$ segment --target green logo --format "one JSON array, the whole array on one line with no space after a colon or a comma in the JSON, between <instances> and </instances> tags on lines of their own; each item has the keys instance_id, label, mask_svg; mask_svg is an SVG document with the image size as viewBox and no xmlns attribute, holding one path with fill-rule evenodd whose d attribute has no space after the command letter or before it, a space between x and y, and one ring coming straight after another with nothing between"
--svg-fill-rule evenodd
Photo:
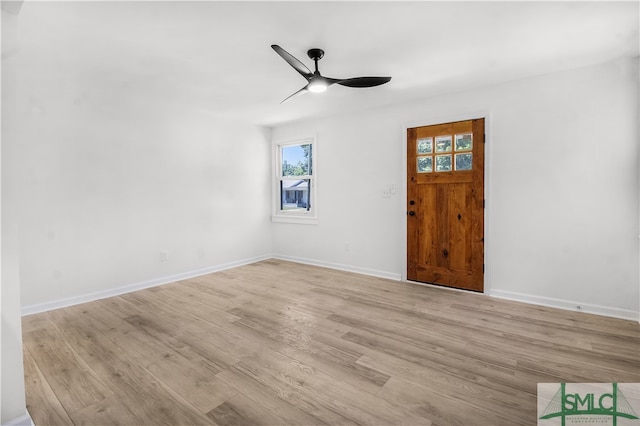
<instances>
[{"instance_id":1,"label":"green logo","mask_svg":"<svg viewBox=\"0 0 640 426\"><path fill-rule=\"evenodd\" d=\"M567 418L574 416L581 416L579 422L577 417L575 423L584 423L586 418L590 419L589 423L594 424L596 421L601 424L607 424L612 421L613 426L617 426L619 418L635 420L639 418L632 406L619 388L618 383L607 384L594 388L588 384L572 384L573 391L567 391L566 383L561 383L559 388L538 419L543 420L555 418L560 418L562 426L566 426ZM605 389L601 386L612 386ZM600 421L595 420L600 417Z\"/></svg>"}]
</instances>

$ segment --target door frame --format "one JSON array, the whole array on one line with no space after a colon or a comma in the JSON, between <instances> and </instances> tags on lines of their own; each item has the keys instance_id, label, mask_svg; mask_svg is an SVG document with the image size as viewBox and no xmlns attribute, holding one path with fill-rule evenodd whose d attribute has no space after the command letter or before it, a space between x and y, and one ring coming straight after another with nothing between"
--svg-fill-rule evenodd
<instances>
[{"instance_id":1,"label":"door frame","mask_svg":"<svg viewBox=\"0 0 640 426\"><path fill-rule=\"evenodd\" d=\"M403 124L402 133L402 198L403 205L402 236L402 262L401 281L420 285L431 286L431 284L407 280L407 219L406 213L408 202L407 177L407 130L412 128L484 118L485 135L484 154L484 195L485 199L484 218L484 285L483 294L490 294L491 286L491 274L492 244L491 234L492 226L490 210L492 205L491 198L491 154L492 150L491 135L491 112L486 109L472 113L456 114L448 114L428 117L419 121L408 122ZM441 288L446 288L456 291L466 291L453 288L437 286Z\"/></svg>"}]
</instances>

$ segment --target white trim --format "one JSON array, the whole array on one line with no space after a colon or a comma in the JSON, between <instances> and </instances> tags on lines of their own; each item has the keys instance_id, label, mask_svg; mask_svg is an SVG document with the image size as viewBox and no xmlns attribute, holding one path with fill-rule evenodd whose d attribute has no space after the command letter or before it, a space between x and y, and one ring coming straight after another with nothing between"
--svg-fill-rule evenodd
<instances>
[{"instance_id":1,"label":"white trim","mask_svg":"<svg viewBox=\"0 0 640 426\"><path fill-rule=\"evenodd\" d=\"M272 141L272 154L273 158L272 165L272 197L271 218L272 222L302 224L309 224L314 225L318 223L317 202L317 178L318 174L317 133L312 136L307 136L296 139L291 139L284 141ZM296 179L309 179L310 181L308 200L312 205L309 211L303 210L283 211L279 209L280 199L279 183L281 179L280 173L281 169L281 148L284 146L312 144L311 159L311 175L303 176L295 176Z\"/></svg>"},{"instance_id":2,"label":"white trim","mask_svg":"<svg viewBox=\"0 0 640 426\"><path fill-rule=\"evenodd\" d=\"M274 254L272 258L280 260L290 261L298 263L322 267L365 275L388 279L396 281L401 281L401 274L390 272L358 267L348 265L303 258L293 256Z\"/></svg>"},{"instance_id":3,"label":"white trim","mask_svg":"<svg viewBox=\"0 0 640 426\"><path fill-rule=\"evenodd\" d=\"M127 285L111 289L34 305L22 306L22 316L35 314L115 296L147 288L170 283L270 259L276 259L322 267L392 280L405 283L458 291L467 291L404 280L403 274L317 260L277 254L252 257L201 269L158 278L151 280ZM485 290L484 294L493 297L518 301L531 304L595 314L604 316L636 321L638 320L639 312L630 310L584 303L506 291L494 290L489 292ZM31 421L28 413L2 425L3 426L33 426L25 420ZM578 311L577 306L582 307Z\"/></svg>"},{"instance_id":4,"label":"white trim","mask_svg":"<svg viewBox=\"0 0 640 426\"><path fill-rule=\"evenodd\" d=\"M56 300L22 307L22 315L25 316L75 305L115 296L143 289L171 283L203 275L253 263L271 258L273 256L267 255L263 255L222 264L200 269L157 278L146 281L130 284L106 290Z\"/></svg>"},{"instance_id":5,"label":"white trim","mask_svg":"<svg viewBox=\"0 0 640 426\"><path fill-rule=\"evenodd\" d=\"M288 216L284 215L273 215L270 220L275 223L283 223L306 224L318 224L318 218L314 216L307 217L298 215L296 216L292 215Z\"/></svg>"},{"instance_id":6,"label":"white trim","mask_svg":"<svg viewBox=\"0 0 640 426\"><path fill-rule=\"evenodd\" d=\"M605 306L588 304L580 302L546 297L507 291L497 290L493 290L489 295L493 297L523 302L530 304L538 305L580 312L595 314L603 316L623 319L627 320L638 321L639 312L631 310L609 307ZM577 308L579 305L580 309Z\"/></svg>"},{"instance_id":7,"label":"white trim","mask_svg":"<svg viewBox=\"0 0 640 426\"><path fill-rule=\"evenodd\" d=\"M26 413L5 423L2 424L2 426L35 426L28 412L28 410Z\"/></svg>"}]
</instances>

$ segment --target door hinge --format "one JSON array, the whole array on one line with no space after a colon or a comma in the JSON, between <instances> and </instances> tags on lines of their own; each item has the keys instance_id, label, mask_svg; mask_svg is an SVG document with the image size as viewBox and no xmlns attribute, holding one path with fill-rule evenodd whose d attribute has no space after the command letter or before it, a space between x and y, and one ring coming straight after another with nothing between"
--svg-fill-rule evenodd
<instances>
[{"instance_id":1,"label":"door hinge","mask_svg":"<svg viewBox=\"0 0 640 426\"><path fill-rule=\"evenodd\" d=\"M483 274L485 271L485 264L483 264Z\"/></svg>"},{"instance_id":2,"label":"door hinge","mask_svg":"<svg viewBox=\"0 0 640 426\"><path fill-rule=\"evenodd\" d=\"M483 136L483 143L486 143L486 133L484 133Z\"/></svg>"},{"instance_id":3,"label":"door hinge","mask_svg":"<svg viewBox=\"0 0 640 426\"><path fill-rule=\"evenodd\" d=\"M483 199L483 208L485 208L486 204L486 199Z\"/></svg>"}]
</instances>

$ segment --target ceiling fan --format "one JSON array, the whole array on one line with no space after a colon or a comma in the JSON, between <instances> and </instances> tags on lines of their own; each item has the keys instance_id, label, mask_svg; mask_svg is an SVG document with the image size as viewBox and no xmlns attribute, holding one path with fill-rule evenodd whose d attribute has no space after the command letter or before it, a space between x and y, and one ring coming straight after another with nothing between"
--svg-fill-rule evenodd
<instances>
[{"instance_id":1,"label":"ceiling fan","mask_svg":"<svg viewBox=\"0 0 640 426\"><path fill-rule=\"evenodd\" d=\"M278 45L271 45L275 52L279 55L290 65L307 80L308 84L303 88L284 99L282 103L294 96L310 92L318 93L326 91L329 86L336 84L348 87L361 88L374 87L389 82L392 77L358 77L343 79L337 79L325 77L321 75L318 69L318 61L323 57L325 52L322 49L316 48L309 49L307 53L308 57L314 61L315 65L315 71L311 72L303 63Z\"/></svg>"}]
</instances>

